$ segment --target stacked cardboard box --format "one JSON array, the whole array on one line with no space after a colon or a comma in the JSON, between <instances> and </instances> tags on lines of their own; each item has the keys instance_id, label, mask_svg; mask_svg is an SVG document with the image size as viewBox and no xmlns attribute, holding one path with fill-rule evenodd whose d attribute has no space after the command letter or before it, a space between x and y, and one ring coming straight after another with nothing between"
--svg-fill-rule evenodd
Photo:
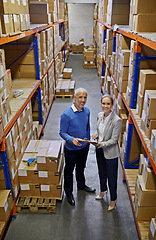
<instances>
[{"instance_id":1,"label":"stacked cardboard box","mask_svg":"<svg viewBox=\"0 0 156 240\"><path fill-rule=\"evenodd\" d=\"M95 52L95 48L92 46L89 47L84 49L84 58L83 67L87 68L88 67L94 67L92 68L96 67Z\"/></svg>"},{"instance_id":2,"label":"stacked cardboard box","mask_svg":"<svg viewBox=\"0 0 156 240\"><path fill-rule=\"evenodd\" d=\"M59 79L56 87L55 90L55 94L56 98L58 96L68 96L73 97L74 93L75 85L75 81L71 81L70 79L60 79L60 81Z\"/></svg>"},{"instance_id":3,"label":"stacked cardboard box","mask_svg":"<svg viewBox=\"0 0 156 240\"><path fill-rule=\"evenodd\" d=\"M16 32L23 31L30 29L30 20L28 6L28 0L22 1L9 1L4 0L0 1L0 24L2 27L2 34L8 34Z\"/></svg>"},{"instance_id":4,"label":"stacked cardboard box","mask_svg":"<svg viewBox=\"0 0 156 240\"><path fill-rule=\"evenodd\" d=\"M98 19L98 10L99 6L100 5L96 4L94 6L94 18L97 19Z\"/></svg>"},{"instance_id":5,"label":"stacked cardboard box","mask_svg":"<svg viewBox=\"0 0 156 240\"><path fill-rule=\"evenodd\" d=\"M107 11L107 23L111 25L117 24L122 25L127 25L129 24L129 20L130 4L130 0L125 0L123 4L123 1L121 0L108 0Z\"/></svg>"},{"instance_id":6,"label":"stacked cardboard box","mask_svg":"<svg viewBox=\"0 0 156 240\"><path fill-rule=\"evenodd\" d=\"M126 131L126 125L128 118L127 114L120 114L120 116L122 120L122 128L119 139L120 145L120 147L122 147L123 139L124 132Z\"/></svg>"},{"instance_id":7,"label":"stacked cardboard box","mask_svg":"<svg viewBox=\"0 0 156 240\"><path fill-rule=\"evenodd\" d=\"M106 32L106 36L105 43L103 45L103 51L102 49L103 56L109 66L110 66L109 63L109 57L110 59L112 54L113 48L113 31L109 29L107 29Z\"/></svg>"},{"instance_id":8,"label":"stacked cardboard box","mask_svg":"<svg viewBox=\"0 0 156 240\"><path fill-rule=\"evenodd\" d=\"M12 197L11 192L10 190L0 190L0 221L6 223L10 215L11 210L12 212L13 206L13 201Z\"/></svg>"},{"instance_id":9,"label":"stacked cardboard box","mask_svg":"<svg viewBox=\"0 0 156 240\"><path fill-rule=\"evenodd\" d=\"M44 2L40 2L36 1L34 2L30 2L29 6L30 12L30 19L32 24L50 24L51 22L51 14L49 12L49 7L48 3Z\"/></svg>"},{"instance_id":10,"label":"stacked cardboard box","mask_svg":"<svg viewBox=\"0 0 156 240\"><path fill-rule=\"evenodd\" d=\"M84 49L84 39L82 39L84 38L80 39L79 44L72 43L71 47L72 53L83 53Z\"/></svg>"},{"instance_id":11,"label":"stacked cardboard box","mask_svg":"<svg viewBox=\"0 0 156 240\"><path fill-rule=\"evenodd\" d=\"M32 114L31 103L29 102L23 111L20 116L14 124L9 133L7 134L6 139L6 147L7 155L9 166L10 173L12 184L14 195L16 197L18 193L19 189L18 176L17 170L21 161L24 152L26 148L28 143L32 137L33 128L32 119ZM2 189L6 189L5 179L4 174L3 168L1 168L0 171L0 188ZM17 108L15 112L17 112L18 108Z\"/></svg>"},{"instance_id":12,"label":"stacked cardboard box","mask_svg":"<svg viewBox=\"0 0 156 240\"><path fill-rule=\"evenodd\" d=\"M151 133L151 138L150 147L154 162L156 163L156 131L154 128Z\"/></svg>"},{"instance_id":13,"label":"stacked cardboard box","mask_svg":"<svg viewBox=\"0 0 156 240\"><path fill-rule=\"evenodd\" d=\"M62 177L64 165L64 161L61 152L61 145L62 145L61 141L51 141L41 140L39 141L31 140L26 150L21 163L18 169L18 173L20 185L20 195L23 196L50 197L58 199L62 199L62 188L63 184ZM32 166L28 166L28 160L33 158L36 163Z\"/></svg>"},{"instance_id":14,"label":"stacked cardboard box","mask_svg":"<svg viewBox=\"0 0 156 240\"><path fill-rule=\"evenodd\" d=\"M142 0L135 0L131 1L130 10L130 17L129 26L132 31L139 32L156 32L156 26L152 23L156 21L156 1L154 0L148 0L150 1Z\"/></svg>"},{"instance_id":15,"label":"stacked cardboard box","mask_svg":"<svg viewBox=\"0 0 156 240\"><path fill-rule=\"evenodd\" d=\"M140 70L139 81L138 91L137 96L137 103L136 108L137 114L138 114L140 118L142 114L142 113L144 97L145 93L145 90L156 90L156 71L152 69L143 69L145 70Z\"/></svg>"},{"instance_id":16,"label":"stacked cardboard box","mask_svg":"<svg viewBox=\"0 0 156 240\"><path fill-rule=\"evenodd\" d=\"M135 128L133 125L132 139L131 142L130 154L129 159L129 163L131 163L140 158L141 148L141 143ZM127 138L128 126L128 122L127 120L126 127L126 132L124 132L123 138L122 142L123 140L121 152L123 163L125 159L126 148L127 146Z\"/></svg>"},{"instance_id":17,"label":"stacked cardboard box","mask_svg":"<svg viewBox=\"0 0 156 240\"><path fill-rule=\"evenodd\" d=\"M156 90L145 90L145 95L144 99L142 115L141 120L141 128L145 133L146 136L150 139L151 139L151 133L152 129L156 129L156 113L155 109L156 99Z\"/></svg>"},{"instance_id":18,"label":"stacked cardboard box","mask_svg":"<svg viewBox=\"0 0 156 240\"><path fill-rule=\"evenodd\" d=\"M135 193L135 201L134 205L136 216L138 221L149 221L152 219L151 218L155 217L156 209L156 178L155 174L153 170L149 168L146 160L144 160L142 171L142 174L137 176L137 179Z\"/></svg>"},{"instance_id":19,"label":"stacked cardboard box","mask_svg":"<svg viewBox=\"0 0 156 240\"><path fill-rule=\"evenodd\" d=\"M48 82L48 103L50 104L52 102L54 95L55 84L54 69L54 65L53 63L47 74Z\"/></svg>"},{"instance_id":20,"label":"stacked cardboard box","mask_svg":"<svg viewBox=\"0 0 156 240\"><path fill-rule=\"evenodd\" d=\"M61 36L59 34L59 24L55 24L57 25L54 25L54 41L53 39L54 43L54 57L56 57L56 56L61 49L63 44L65 43L61 40Z\"/></svg>"},{"instance_id":21,"label":"stacked cardboard box","mask_svg":"<svg viewBox=\"0 0 156 240\"><path fill-rule=\"evenodd\" d=\"M12 99L13 95L12 88L12 84L10 72L9 70L6 70L5 58L5 54L3 49L0 49L0 54L1 58L0 63L0 108L1 124L1 128L6 126L8 124L9 118L11 115L10 100Z\"/></svg>"},{"instance_id":22,"label":"stacked cardboard box","mask_svg":"<svg viewBox=\"0 0 156 240\"><path fill-rule=\"evenodd\" d=\"M55 59L55 69L54 67L55 73L55 87L57 83L60 76L62 72L61 73L62 69L62 54L60 51Z\"/></svg>"},{"instance_id":23,"label":"stacked cardboard box","mask_svg":"<svg viewBox=\"0 0 156 240\"><path fill-rule=\"evenodd\" d=\"M130 47L130 43L131 43L130 39L121 35L122 34L117 34L116 39L116 52L114 58L115 58L113 68L114 72L114 76L116 80L116 82L120 91L124 93L126 93L126 89L128 84L129 63L130 51L129 52ZM113 55L112 56L113 58Z\"/></svg>"},{"instance_id":24,"label":"stacked cardboard box","mask_svg":"<svg viewBox=\"0 0 156 240\"><path fill-rule=\"evenodd\" d=\"M106 22L107 18L107 10L108 0L100 0L99 3L98 11L99 9L98 14L98 18L95 14L96 17L94 18L98 19L103 22Z\"/></svg>"}]
</instances>

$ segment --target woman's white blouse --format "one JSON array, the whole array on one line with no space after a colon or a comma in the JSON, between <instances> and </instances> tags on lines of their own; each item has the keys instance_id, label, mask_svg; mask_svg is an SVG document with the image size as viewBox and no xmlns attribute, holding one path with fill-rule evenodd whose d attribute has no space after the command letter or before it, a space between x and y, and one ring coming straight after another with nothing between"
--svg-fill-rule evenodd
<instances>
[{"instance_id":1,"label":"woman's white blouse","mask_svg":"<svg viewBox=\"0 0 156 240\"><path fill-rule=\"evenodd\" d=\"M101 120L99 124L99 135L98 142L102 142L104 137L104 132L106 127L111 115L111 112L105 119L104 121L103 118Z\"/></svg>"}]
</instances>

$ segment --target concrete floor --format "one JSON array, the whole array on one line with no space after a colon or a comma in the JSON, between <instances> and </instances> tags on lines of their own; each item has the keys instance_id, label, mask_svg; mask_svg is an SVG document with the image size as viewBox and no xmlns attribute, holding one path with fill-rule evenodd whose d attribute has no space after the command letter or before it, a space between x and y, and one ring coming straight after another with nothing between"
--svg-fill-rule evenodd
<instances>
[{"instance_id":1,"label":"concrete floor","mask_svg":"<svg viewBox=\"0 0 156 240\"><path fill-rule=\"evenodd\" d=\"M9 228L5 237L6 240L54 240L85 240L89 239L94 240L137 240L138 238L130 203L126 185L122 181L122 169L119 163L118 192L117 209L110 212L107 211L110 200L109 193L108 198L104 197L103 201L95 201L96 194L89 194L82 191L77 191L75 179L74 177L74 194L76 203L75 207L70 206L67 202L65 195L62 201L58 201L57 204L56 214L17 214L17 218L11 221ZM87 89L88 93L88 98L87 105L90 109L91 113L91 133L95 132L97 115L100 110L100 100L101 96L100 89L100 85L96 69L83 69L83 55L70 55L66 67L73 67L73 78L76 82L76 88L83 87ZM43 139L56 140L60 139L59 132L59 119L61 114L67 107L71 105L72 100L56 99L54 102L45 127ZM93 145L90 148L85 175L86 173L86 184L95 188L99 194L99 184L98 173L95 155L95 151Z\"/></svg>"}]
</instances>

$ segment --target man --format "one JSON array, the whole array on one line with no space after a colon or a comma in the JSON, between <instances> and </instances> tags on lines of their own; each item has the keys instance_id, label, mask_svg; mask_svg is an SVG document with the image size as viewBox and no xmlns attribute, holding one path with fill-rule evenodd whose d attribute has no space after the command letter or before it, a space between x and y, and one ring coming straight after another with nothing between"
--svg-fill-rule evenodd
<instances>
[{"instance_id":1,"label":"man","mask_svg":"<svg viewBox=\"0 0 156 240\"><path fill-rule=\"evenodd\" d=\"M89 144L84 142L80 143L77 138L85 139L84 138L90 139L90 112L88 108L84 107L86 103L87 99L87 91L82 88L78 88L74 94L74 103L70 107L65 110L61 116L60 127L60 136L66 141L64 150L65 154L65 158L64 181L64 187L67 198L67 200L70 204L74 206L75 202L73 194L73 171L76 164L76 176L77 186L79 190L83 190L87 192L95 192L96 190L92 188L85 185L85 180L84 171L86 163L89 148Z\"/></svg>"}]
</instances>

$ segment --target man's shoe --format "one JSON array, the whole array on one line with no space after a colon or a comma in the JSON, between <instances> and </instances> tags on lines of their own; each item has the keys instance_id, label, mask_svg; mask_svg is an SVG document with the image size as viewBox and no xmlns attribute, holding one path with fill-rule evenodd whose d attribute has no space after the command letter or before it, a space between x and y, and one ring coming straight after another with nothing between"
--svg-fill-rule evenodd
<instances>
[{"instance_id":1,"label":"man's shoe","mask_svg":"<svg viewBox=\"0 0 156 240\"><path fill-rule=\"evenodd\" d=\"M79 190L82 190L88 192L93 193L97 190L91 187L85 186L85 188L81 189L79 187Z\"/></svg>"},{"instance_id":2,"label":"man's shoe","mask_svg":"<svg viewBox=\"0 0 156 240\"><path fill-rule=\"evenodd\" d=\"M73 206L75 206L75 201L72 193L70 194L68 194L66 195L68 203Z\"/></svg>"}]
</instances>

